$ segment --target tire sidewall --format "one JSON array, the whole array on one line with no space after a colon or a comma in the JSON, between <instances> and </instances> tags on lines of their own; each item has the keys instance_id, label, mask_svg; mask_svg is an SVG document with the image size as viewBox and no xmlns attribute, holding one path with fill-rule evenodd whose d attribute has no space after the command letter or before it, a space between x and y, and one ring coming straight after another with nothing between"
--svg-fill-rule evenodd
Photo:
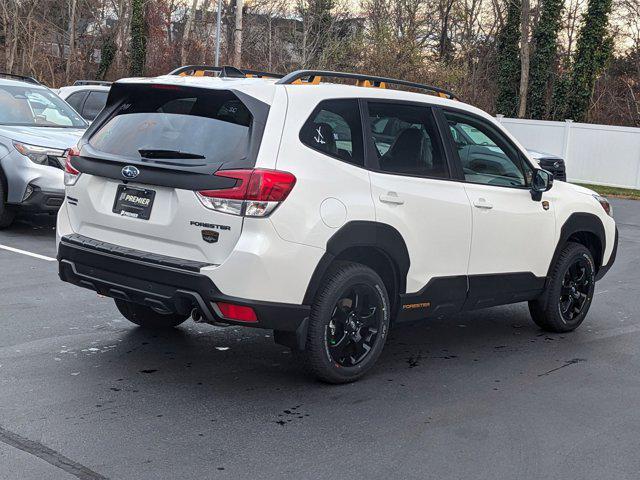
<instances>
[{"instance_id":1,"label":"tire sidewall","mask_svg":"<svg viewBox=\"0 0 640 480\"><path fill-rule=\"evenodd\" d=\"M325 292L322 304L316 305L312 312L313 334L309 340L315 344L310 347L318 350L321 354L320 359L326 369L341 380L346 381L358 378L369 370L377 361L385 345L389 330L391 311L387 292L383 282L375 272L364 266L358 266L337 278L333 279ZM380 329L373 348L362 362L352 367L346 367L337 363L331 356L327 339L327 330L334 307L343 293L351 287L358 284L365 284L371 286L375 291L382 306L382 316Z\"/></svg>"}]
</instances>

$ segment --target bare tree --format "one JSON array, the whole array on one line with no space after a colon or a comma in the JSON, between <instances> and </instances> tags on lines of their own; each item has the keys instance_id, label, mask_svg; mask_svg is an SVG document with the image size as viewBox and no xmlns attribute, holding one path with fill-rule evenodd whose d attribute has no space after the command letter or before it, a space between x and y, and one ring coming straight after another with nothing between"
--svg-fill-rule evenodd
<instances>
[{"instance_id":1,"label":"bare tree","mask_svg":"<svg viewBox=\"0 0 640 480\"><path fill-rule=\"evenodd\" d=\"M530 32L530 0L521 0L521 46L520 50L521 64L521 69L519 93L518 118L522 118L526 115L528 91L530 60L530 42L529 38Z\"/></svg>"},{"instance_id":2,"label":"bare tree","mask_svg":"<svg viewBox=\"0 0 640 480\"><path fill-rule=\"evenodd\" d=\"M196 13L197 6L198 0L193 0L192 3L191 8L188 13L185 24L183 36L181 44L180 61L181 65L187 65L187 57L189 46L189 42L193 23Z\"/></svg>"},{"instance_id":3,"label":"bare tree","mask_svg":"<svg viewBox=\"0 0 640 480\"><path fill-rule=\"evenodd\" d=\"M69 32L69 50L66 67L65 74L65 79L66 83L69 83L70 77L70 73L72 65L75 59L75 52L76 30L76 10L77 0L70 0L70 9Z\"/></svg>"},{"instance_id":4,"label":"bare tree","mask_svg":"<svg viewBox=\"0 0 640 480\"><path fill-rule=\"evenodd\" d=\"M243 8L244 4L243 0L235 0L236 5L235 6L235 18L234 41L234 60L233 62L235 66L240 67L242 64L242 55L243 15Z\"/></svg>"}]
</instances>

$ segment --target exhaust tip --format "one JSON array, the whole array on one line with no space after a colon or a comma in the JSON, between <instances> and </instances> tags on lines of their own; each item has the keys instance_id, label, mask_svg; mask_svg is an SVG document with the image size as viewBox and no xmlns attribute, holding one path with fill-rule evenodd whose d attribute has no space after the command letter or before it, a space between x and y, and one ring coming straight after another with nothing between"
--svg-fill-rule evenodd
<instances>
[{"instance_id":1,"label":"exhaust tip","mask_svg":"<svg viewBox=\"0 0 640 480\"><path fill-rule=\"evenodd\" d=\"M194 308L191 313L191 315L192 319L196 322L201 322L203 317L201 312L199 309L195 308Z\"/></svg>"}]
</instances>

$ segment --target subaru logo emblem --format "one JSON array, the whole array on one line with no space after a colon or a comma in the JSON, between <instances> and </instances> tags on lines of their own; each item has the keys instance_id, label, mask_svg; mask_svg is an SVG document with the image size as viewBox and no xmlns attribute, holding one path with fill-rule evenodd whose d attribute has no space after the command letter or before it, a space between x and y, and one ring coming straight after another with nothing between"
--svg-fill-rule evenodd
<instances>
[{"instance_id":1,"label":"subaru logo emblem","mask_svg":"<svg viewBox=\"0 0 640 480\"><path fill-rule=\"evenodd\" d=\"M128 165L128 166L123 167L121 171L123 177L130 179L136 178L139 174L140 173L138 169L134 166L132 166Z\"/></svg>"}]
</instances>

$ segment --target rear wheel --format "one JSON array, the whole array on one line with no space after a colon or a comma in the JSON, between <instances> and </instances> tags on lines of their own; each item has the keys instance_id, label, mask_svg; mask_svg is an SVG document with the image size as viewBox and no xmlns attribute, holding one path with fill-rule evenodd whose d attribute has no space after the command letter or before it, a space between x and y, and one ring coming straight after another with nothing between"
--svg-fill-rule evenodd
<instances>
[{"instance_id":1,"label":"rear wheel","mask_svg":"<svg viewBox=\"0 0 640 480\"><path fill-rule=\"evenodd\" d=\"M564 248L560 254L549 279L547 288L538 300L529 302L530 313L535 323L542 329L553 332L568 332L577 328L583 321L587 314L592 301L595 285L595 265L591 251L581 244L569 242Z\"/></svg>"},{"instance_id":2,"label":"rear wheel","mask_svg":"<svg viewBox=\"0 0 640 480\"><path fill-rule=\"evenodd\" d=\"M357 380L372 368L382 352L388 333L390 318L390 312L388 295L384 284L375 271L361 264L345 262L336 264L321 286L315 300L310 314L306 346L304 354L306 364L311 373L321 380L330 383L345 383Z\"/></svg>"},{"instance_id":3,"label":"rear wheel","mask_svg":"<svg viewBox=\"0 0 640 480\"><path fill-rule=\"evenodd\" d=\"M3 179L0 177L0 229L4 229L11 225L14 219L16 213L14 209L9 206L5 203L6 193L4 187Z\"/></svg>"},{"instance_id":4,"label":"rear wheel","mask_svg":"<svg viewBox=\"0 0 640 480\"><path fill-rule=\"evenodd\" d=\"M164 328L171 328L179 325L188 319L190 315L182 315L175 313L161 313L149 307L119 299L114 299L116 305L120 313L127 319L133 323L142 327L159 329Z\"/></svg>"}]
</instances>

